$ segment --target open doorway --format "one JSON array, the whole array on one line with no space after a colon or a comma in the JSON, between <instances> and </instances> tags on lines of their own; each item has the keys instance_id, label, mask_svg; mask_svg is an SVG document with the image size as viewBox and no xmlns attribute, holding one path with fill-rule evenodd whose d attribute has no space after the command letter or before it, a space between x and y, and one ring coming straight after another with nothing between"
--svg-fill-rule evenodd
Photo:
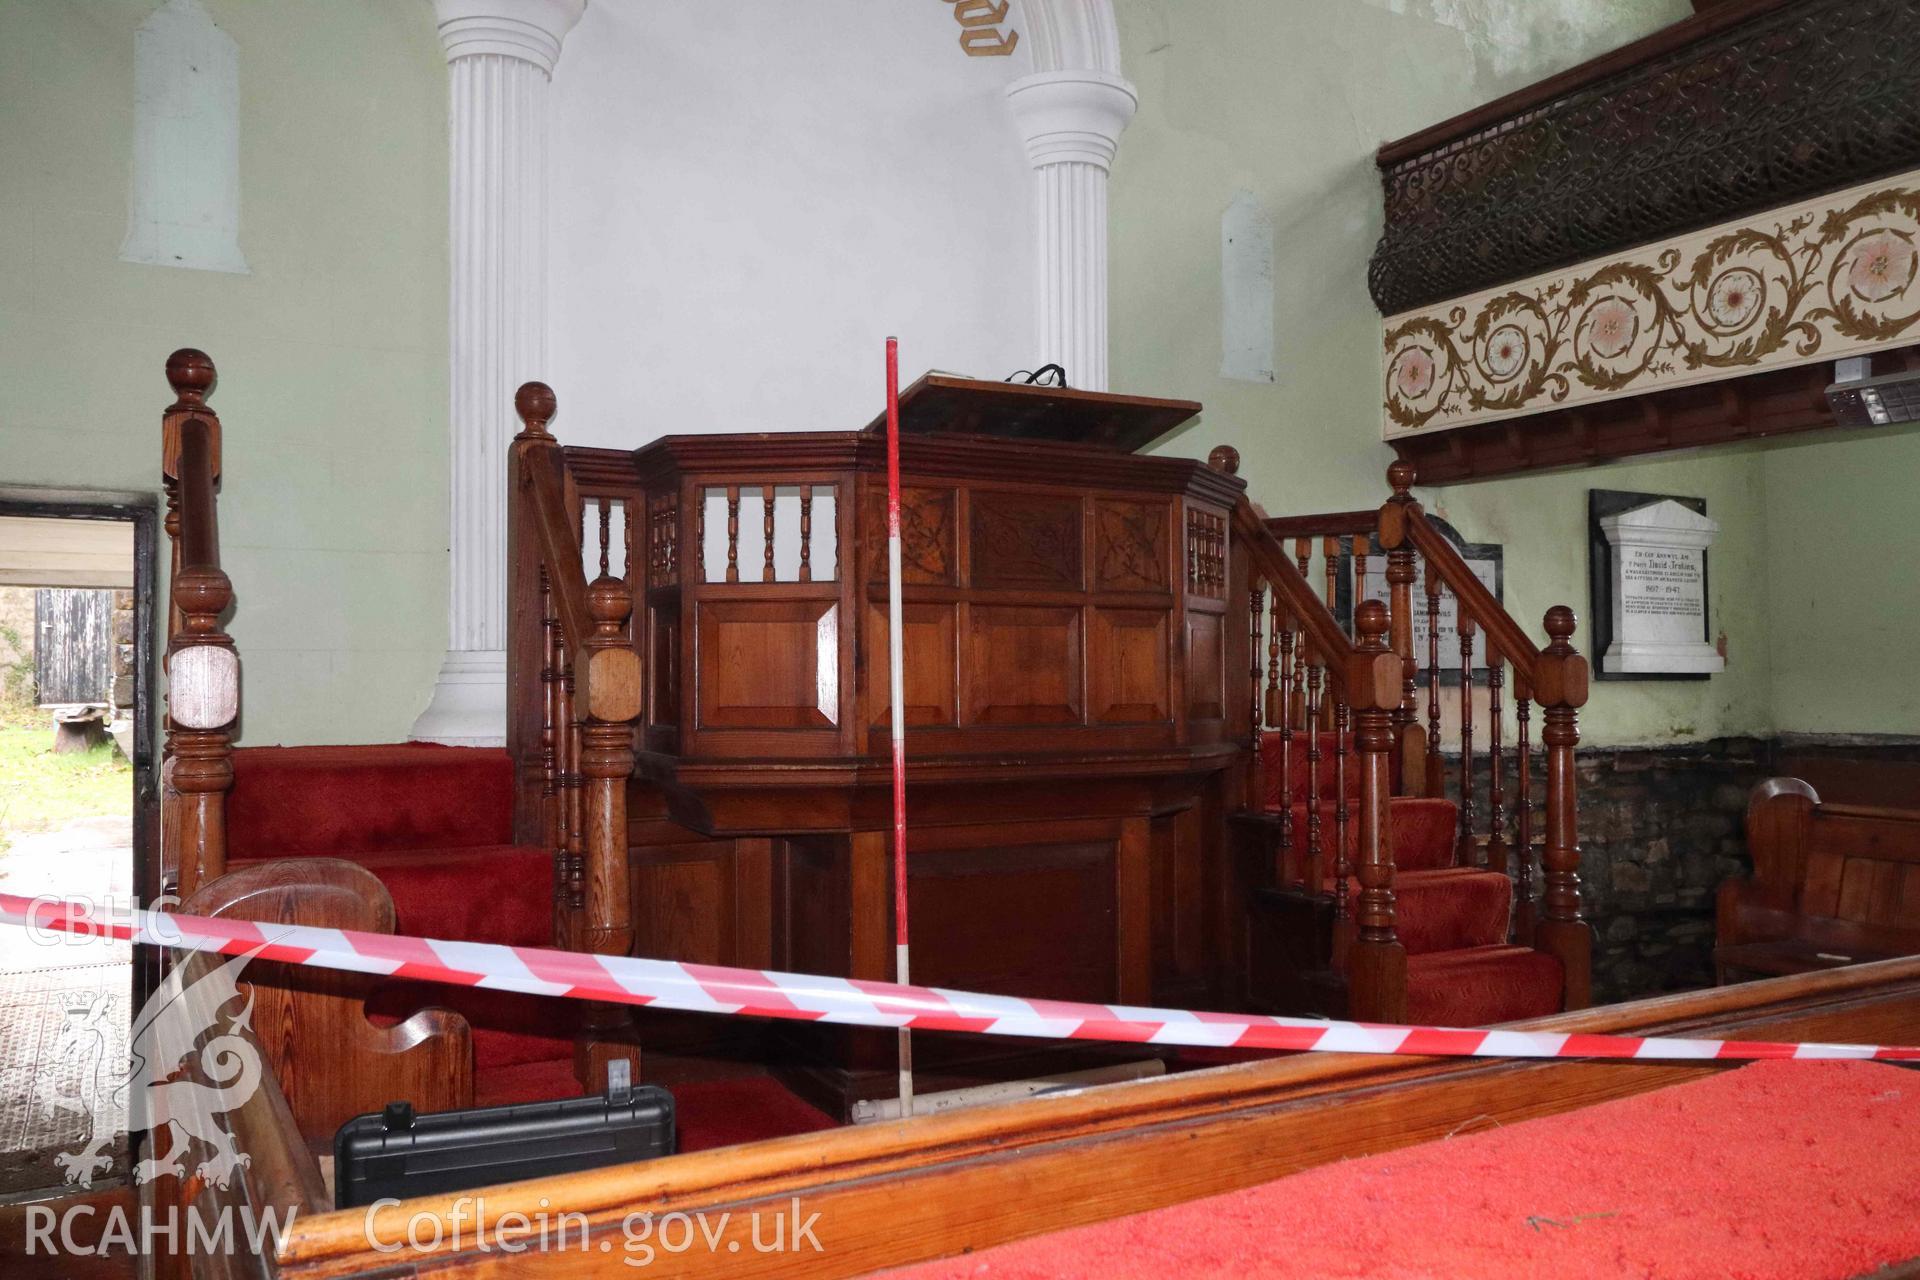
<instances>
[{"instance_id":1,"label":"open doorway","mask_svg":"<svg viewBox=\"0 0 1920 1280\"><path fill-rule=\"evenodd\" d=\"M154 508L148 502L76 498L58 501L0 499L0 892L125 904L139 892L153 825L152 693ZM124 1099L115 1096L110 1065L123 1059L134 992L131 946L110 940L57 938L30 930L0 930L0 1197L64 1181L55 1156L84 1146L94 1134L124 1131Z\"/></svg>"}]
</instances>

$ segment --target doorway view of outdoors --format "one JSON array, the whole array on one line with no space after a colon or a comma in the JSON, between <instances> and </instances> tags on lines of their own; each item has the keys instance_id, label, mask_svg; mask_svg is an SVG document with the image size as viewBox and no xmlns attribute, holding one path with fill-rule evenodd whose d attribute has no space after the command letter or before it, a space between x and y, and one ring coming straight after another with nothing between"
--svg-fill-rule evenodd
<instances>
[{"instance_id":1,"label":"doorway view of outdoors","mask_svg":"<svg viewBox=\"0 0 1920 1280\"><path fill-rule=\"evenodd\" d=\"M87 517L12 514L0 507L0 891L29 898L45 896L126 902L135 890L136 758L144 754L143 663L144 599L136 600L137 538L151 519L101 518L115 508L87 510ZM125 1100L115 1088L125 1054L131 997L131 956L128 944L102 939L61 939L7 925L0 928L0 1197L67 1181L59 1155L84 1149L95 1135L123 1133ZM124 1169L124 1136L109 1151L118 1156L107 1177Z\"/></svg>"}]
</instances>

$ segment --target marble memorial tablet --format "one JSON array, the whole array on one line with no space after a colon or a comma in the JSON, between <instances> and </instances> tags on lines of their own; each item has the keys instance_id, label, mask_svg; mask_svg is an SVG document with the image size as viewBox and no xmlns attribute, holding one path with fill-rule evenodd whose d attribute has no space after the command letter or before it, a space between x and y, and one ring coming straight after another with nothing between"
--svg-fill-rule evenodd
<instances>
[{"instance_id":1,"label":"marble memorial tablet","mask_svg":"<svg viewBox=\"0 0 1920 1280\"><path fill-rule=\"evenodd\" d=\"M1724 660L1707 639L1706 552L1719 529L1716 522L1673 499L1662 499L1599 519L1598 525L1607 542L1612 638L1601 659L1603 673L1611 675L1654 674L1713 674L1724 669Z\"/></svg>"}]
</instances>

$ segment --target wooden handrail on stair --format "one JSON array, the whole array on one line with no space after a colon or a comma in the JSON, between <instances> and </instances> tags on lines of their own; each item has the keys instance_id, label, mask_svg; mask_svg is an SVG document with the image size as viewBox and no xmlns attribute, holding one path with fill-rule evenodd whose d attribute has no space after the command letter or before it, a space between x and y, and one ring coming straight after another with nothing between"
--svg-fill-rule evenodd
<instances>
[{"instance_id":1,"label":"wooden handrail on stair","mask_svg":"<svg viewBox=\"0 0 1920 1280\"><path fill-rule=\"evenodd\" d=\"M162 767L159 884L162 895L190 896L200 885L223 874L227 861L225 799L232 782L231 732L239 710L238 661L234 643L222 628L221 617L233 601L232 585L220 566L216 495L222 454L219 417L205 402L218 376L212 361L199 350L181 349L168 358L166 373L176 399L162 417L162 474L167 503L165 527L171 546L167 658L168 707Z\"/></svg>"},{"instance_id":2,"label":"wooden handrail on stair","mask_svg":"<svg viewBox=\"0 0 1920 1280\"><path fill-rule=\"evenodd\" d=\"M1578 710L1587 697L1587 663L1569 643L1576 619L1564 605L1547 611L1548 645L1539 647L1496 599L1411 495L1414 468L1398 462L1387 473L1394 494L1380 509L1268 518L1247 502L1236 514L1235 530L1248 559L1254 767L1258 777L1263 739L1277 752L1281 795L1290 798L1300 778L1311 796L1321 796L1323 743L1331 740L1335 774L1333 912L1336 961L1344 939L1348 752L1358 754L1362 771L1360 847L1354 861L1363 889L1351 937L1368 939L1376 960L1393 937L1391 834L1383 834L1385 870L1369 869L1368 816L1393 795L1442 797L1448 793L1448 767L1442 752L1440 618L1445 594L1456 599L1463 679L1458 716L1460 744L1456 864L1505 872L1517 850L1519 875L1513 939L1558 957L1566 973L1565 1006L1582 1008L1590 998L1590 932L1581 914L1574 763ZM1289 802L1264 820L1272 828L1275 885L1311 896L1325 892L1321 803L1312 802L1297 819ZM1534 901L1530 717L1535 700L1542 707L1546 764L1543 893ZM1476 632L1483 637L1488 706L1485 812L1480 811L1474 742L1473 649ZM1420 721L1415 591L1425 564L1427 722ZM1384 553L1387 601L1361 600L1366 563ZM1510 665L1519 738L1511 762L1505 749L1504 691ZM1349 994L1356 1016L1388 1017L1393 1006L1371 1004L1356 975ZM1333 608L1344 595L1352 599L1353 639L1349 639ZM1324 600L1315 592L1314 553L1324 557ZM1384 630L1386 656L1370 652L1376 624ZM1376 753L1385 757L1385 781L1370 783ZM1389 976L1371 987L1391 1002L1395 985ZM1509 809L1508 763L1517 793ZM1266 664L1260 669L1263 611ZM1351 587L1341 580L1351 554Z\"/></svg>"},{"instance_id":3,"label":"wooden handrail on stair","mask_svg":"<svg viewBox=\"0 0 1920 1280\"><path fill-rule=\"evenodd\" d=\"M599 573L590 583L585 577L585 541L574 515L561 448L547 427L557 408L553 391L543 383L529 381L516 393L515 406L524 426L510 448L509 546L516 549L509 574L536 577L537 588L510 581L509 599L539 601L540 617L511 619L516 626L540 632L517 640L510 654L538 655L541 722L538 728L542 837L555 856L555 945L603 954L629 954L633 947L627 820L627 787L635 765L635 722L641 714L645 673L627 632L634 598L629 582L609 572L608 505L599 504ZM584 1004L575 1072L590 1091L604 1088L607 1063L616 1057L638 1062L628 1011L620 1006ZM509 685L517 689L528 676L510 656ZM509 738L517 741L524 731L510 723Z\"/></svg>"}]
</instances>

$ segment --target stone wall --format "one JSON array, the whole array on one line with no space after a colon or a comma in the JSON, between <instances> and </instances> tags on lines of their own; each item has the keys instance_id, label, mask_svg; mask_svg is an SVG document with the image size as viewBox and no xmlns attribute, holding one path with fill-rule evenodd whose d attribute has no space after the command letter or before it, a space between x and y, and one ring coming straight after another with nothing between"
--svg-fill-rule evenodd
<instances>
[{"instance_id":1,"label":"stone wall","mask_svg":"<svg viewBox=\"0 0 1920 1280\"><path fill-rule=\"evenodd\" d=\"M1677 747L1582 750L1578 763L1584 896L1594 933L1594 998L1605 1003L1712 985L1716 887L1726 878L1750 872L1743 827L1747 796L1754 784L1771 774L1772 743L1752 738L1731 738Z\"/></svg>"},{"instance_id":2,"label":"stone wall","mask_svg":"<svg viewBox=\"0 0 1920 1280\"><path fill-rule=\"evenodd\" d=\"M1748 794L1758 781L1794 768L1779 761L1781 756L1920 761L1920 742L1885 737L1820 739L1799 734L1789 739L1731 737L1690 744L1654 747L1579 747L1577 755L1584 905L1594 932L1594 999L1603 1004L1712 985L1716 889L1725 878L1751 872L1743 826ZM1544 761L1536 741L1533 778L1536 902L1540 896L1539 843L1543 837ZM1485 754L1476 757L1476 828L1487 827ZM1457 797L1458 757L1448 756L1449 790ZM1517 791L1510 770L1505 783L1510 820Z\"/></svg>"}]
</instances>

